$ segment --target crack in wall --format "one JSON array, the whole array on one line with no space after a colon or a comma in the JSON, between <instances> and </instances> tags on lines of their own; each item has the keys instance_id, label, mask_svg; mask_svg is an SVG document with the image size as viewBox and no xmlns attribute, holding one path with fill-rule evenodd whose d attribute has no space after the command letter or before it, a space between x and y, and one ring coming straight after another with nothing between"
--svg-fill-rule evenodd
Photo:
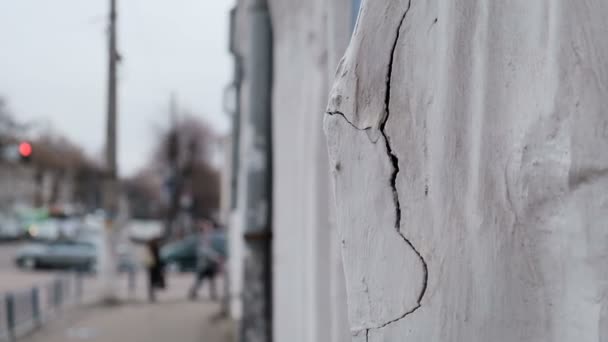
<instances>
[{"instance_id":1,"label":"crack in wall","mask_svg":"<svg viewBox=\"0 0 608 342\"><path fill-rule=\"evenodd\" d=\"M344 113L343 113L339 111L329 111L324 114L331 116L336 115L340 116L351 126L357 130L362 131L366 131L371 129L371 127L367 127L361 128L356 125L349 120Z\"/></svg>"},{"instance_id":2,"label":"crack in wall","mask_svg":"<svg viewBox=\"0 0 608 342\"><path fill-rule=\"evenodd\" d=\"M379 134L375 134L373 133L378 131L377 130L373 130L371 129L375 127L370 126L364 127L362 128L357 126L356 124L349 120L347 116L343 113L339 111L326 111L325 114L331 116L337 115L338 116L342 117L350 126L359 131L363 131L366 132L369 139L372 144L376 144L380 138Z\"/></svg>"},{"instance_id":3,"label":"crack in wall","mask_svg":"<svg viewBox=\"0 0 608 342\"><path fill-rule=\"evenodd\" d=\"M396 36L391 49L386 79L385 104L385 114L380 126L380 131L385 141L387 152L393 168L389 183L393 192L393 198L395 206L395 215L396 213L395 227L398 233L403 239L412 249L416 254L422 263L424 276L422 289L417 300L417 305L411 310L405 313L401 316L378 327L376 329L382 328L388 325L404 318L421 307L421 302L426 292L428 279L428 267L426 261L410 240L405 237L401 232L401 205L396 185L397 176L400 170L399 165L399 160L390 143L390 139L386 133L385 129L390 113L391 87L392 75L395 53L400 36L400 32L411 6L411 0L409 0L406 10L402 16L396 32Z\"/></svg>"},{"instance_id":4,"label":"crack in wall","mask_svg":"<svg viewBox=\"0 0 608 342\"><path fill-rule=\"evenodd\" d=\"M373 329L381 329L404 318L418 310L421 306L421 303L427 289L428 277L428 267L426 261L418 250L409 239L402 234L400 229L401 225L401 205L396 184L398 174L400 170L399 165L399 160L390 143L390 139L385 131L387 122L390 115L391 85L393 66L397 47L401 32L400 32L411 6L412 0L409 0L406 8L401 18L396 31L396 36L391 48L389 61L387 69L386 81L385 85L386 87L384 103L384 115L379 125L379 131L384 140L388 156L393 168L389 181L390 186L392 190L396 216L395 223L395 229L399 235L404 241L415 253L421 262L423 269L423 281L422 288L417 299L417 305L400 316L394 319L374 327L365 328L366 342L369 342L369 332ZM339 111L328 111L324 113L331 116L337 115L342 117L350 126L359 131L369 131L374 127L359 127L348 119L346 115ZM373 143L376 143L380 136L376 139L371 139Z\"/></svg>"}]
</instances>

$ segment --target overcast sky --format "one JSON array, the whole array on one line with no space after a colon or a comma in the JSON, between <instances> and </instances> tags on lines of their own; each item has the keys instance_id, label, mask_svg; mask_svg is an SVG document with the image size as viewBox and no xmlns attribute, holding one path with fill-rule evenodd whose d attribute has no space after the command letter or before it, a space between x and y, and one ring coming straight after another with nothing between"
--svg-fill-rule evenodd
<instances>
[{"instance_id":1,"label":"overcast sky","mask_svg":"<svg viewBox=\"0 0 608 342\"><path fill-rule=\"evenodd\" d=\"M155 128L168 122L167 110L171 92L175 92L182 108L186 108L206 119L221 132L225 132L228 125L227 118L222 109L222 93L231 76L231 59L227 51L228 12L234 0L119 0L119 47L123 60L119 74L120 85L119 124L119 166L122 175L132 173L148 160L155 135ZM0 5L0 94L7 98L13 113L22 121L35 120L49 125L81 145L92 155L100 155L104 144L106 81L106 33L108 0L1 0Z\"/></svg>"}]
</instances>

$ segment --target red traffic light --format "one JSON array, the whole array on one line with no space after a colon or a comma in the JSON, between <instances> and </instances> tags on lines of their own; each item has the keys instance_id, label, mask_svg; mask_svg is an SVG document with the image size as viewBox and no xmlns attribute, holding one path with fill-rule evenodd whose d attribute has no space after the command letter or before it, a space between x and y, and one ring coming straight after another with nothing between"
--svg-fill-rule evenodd
<instances>
[{"instance_id":1,"label":"red traffic light","mask_svg":"<svg viewBox=\"0 0 608 342\"><path fill-rule=\"evenodd\" d=\"M19 145L19 155L26 158L31 156L32 152L32 147L30 143L28 142L21 142Z\"/></svg>"}]
</instances>

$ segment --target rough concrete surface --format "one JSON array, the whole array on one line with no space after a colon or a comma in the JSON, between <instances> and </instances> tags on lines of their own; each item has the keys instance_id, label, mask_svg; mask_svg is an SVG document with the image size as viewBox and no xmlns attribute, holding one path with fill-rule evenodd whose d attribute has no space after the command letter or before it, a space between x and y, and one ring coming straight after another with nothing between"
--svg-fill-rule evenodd
<instances>
[{"instance_id":1,"label":"rough concrete surface","mask_svg":"<svg viewBox=\"0 0 608 342\"><path fill-rule=\"evenodd\" d=\"M418 1L365 1L354 37L339 68L327 110L325 124L335 188L337 225L342 243L352 334L355 341L608 341L608 303L607 294L608 231L605 227L608 211L608 116L603 111L606 106L608 46L606 42L608 3L600 1Z\"/></svg>"}]
</instances>

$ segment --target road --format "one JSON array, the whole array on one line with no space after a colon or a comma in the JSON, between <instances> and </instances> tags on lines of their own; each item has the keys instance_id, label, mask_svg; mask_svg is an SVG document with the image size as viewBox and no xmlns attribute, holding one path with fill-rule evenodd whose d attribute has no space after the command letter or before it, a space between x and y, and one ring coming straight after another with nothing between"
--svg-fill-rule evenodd
<instances>
[{"instance_id":1,"label":"road","mask_svg":"<svg viewBox=\"0 0 608 342\"><path fill-rule=\"evenodd\" d=\"M10 291L26 290L36 285L47 282L54 277L55 273L51 271L24 271L17 268L14 263L14 258L18 250L30 242L19 242L21 241L12 242L2 241L0 244L0 294ZM128 239L126 228L120 236L120 241L127 241ZM126 287L126 284L117 284L118 287Z\"/></svg>"}]
</instances>

